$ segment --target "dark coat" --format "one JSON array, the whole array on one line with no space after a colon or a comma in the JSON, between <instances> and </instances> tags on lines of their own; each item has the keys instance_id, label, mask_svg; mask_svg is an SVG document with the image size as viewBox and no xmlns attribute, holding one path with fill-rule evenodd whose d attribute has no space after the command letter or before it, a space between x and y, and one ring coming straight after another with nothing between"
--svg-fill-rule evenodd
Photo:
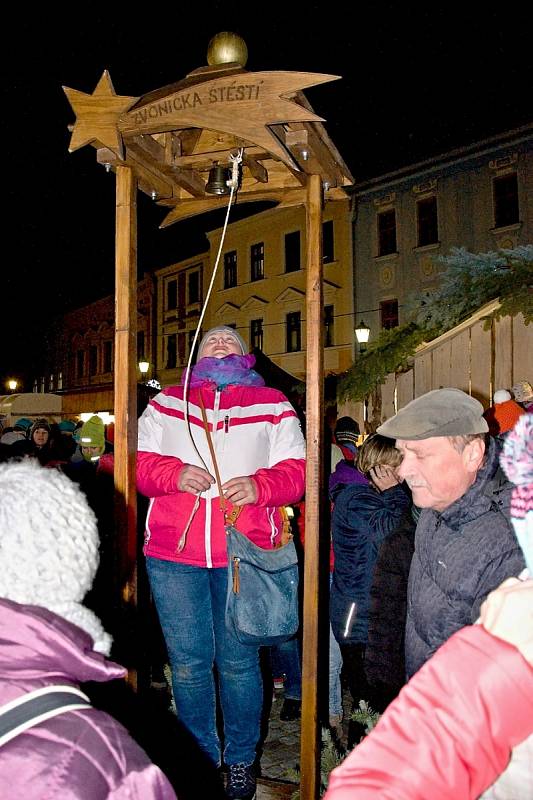
<instances>
[{"instance_id":1,"label":"dark coat","mask_svg":"<svg viewBox=\"0 0 533 800\"><path fill-rule=\"evenodd\" d=\"M486 459L474 483L464 495L441 513L428 509L423 510L416 529L415 548L409 579L406 633L406 670L409 677L456 631L465 625L474 623L478 617L481 604L487 595L508 577L518 576L525 566L525 560L510 521L510 503L513 486L506 478L499 466L498 451L494 441L490 440Z\"/></svg>"},{"instance_id":2,"label":"dark coat","mask_svg":"<svg viewBox=\"0 0 533 800\"><path fill-rule=\"evenodd\" d=\"M384 540L378 552L370 594L370 603L367 647L365 653L365 671L369 682L375 686L384 685L390 688L391 694L396 694L405 683L405 628L407 609L407 591L409 571L413 553L416 524L411 508L404 515L396 531Z\"/></svg>"},{"instance_id":3,"label":"dark coat","mask_svg":"<svg viewBox=\"0 0 533 800\"><path fill-rule=\"evenodd\" d=\"M332 519L332 535L334 555L333 579L330 594L330 618L334 635L339 644L366 643L367 635L369 599L373 571L378 549L383 539L394 531L409 503L409 497L400 485L381 493L371 485L352 484L345 487L334 498L335 502Z\"/></svg>"},{"instance_id":4,"label":"dark coat","mask_svg":"<svg viewBox=\"0 0 533 800\"><path fill-rule=\"evenodd\" d=\"M353 461L349 461L343 457L337 464L334 471L331 474L328 482L330 499L334 500L337 495L346 485L353 484L357 484L368 485L368 479L358 470Z\"/></svg>"}]
</instances>

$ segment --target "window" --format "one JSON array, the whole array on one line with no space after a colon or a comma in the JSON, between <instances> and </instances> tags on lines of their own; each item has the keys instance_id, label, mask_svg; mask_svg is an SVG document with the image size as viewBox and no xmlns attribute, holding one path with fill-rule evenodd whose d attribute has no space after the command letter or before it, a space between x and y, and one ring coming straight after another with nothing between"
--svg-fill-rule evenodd
<instances>
[{"instance_id":1,"label":"window","mask_svg":"<svg viewBox=\"0 0 533 800\"><path fill-rule=\"evenodd\" d=\"M85 369L85 354L83 350L78 350L76 354L76 377L81 379L84 375Z\"/></svg>"},{"instance_id":2,"label":"window","mask_svg":"<svg viewBox=\"0 0 533 800\"><path fill-rule=\"evenodd\" d=\"M104 342L103 349L103 360L104 364L103 369L104 373L108 373L112 371L112 365L113 345L112 341L109 340Z\"/></svg>"},{"instance_id":3,"label":"window","mask_svg":"<svg viewBox=\"0 0 533 800\"><path fill-rule=\"evenodd\" d=\"M257 348L263 350L263 319L256 319L250 321L250 337L251 349Z\"/></svg>"},{"instance_id":4,"label":"window","mask_svg":"<svg viewBox=\"0 0 533 800\"><path fill-rule=\"evenodd\" d=\"M516 172L503 176L494 178L493 183L494 204L495 228L511 225L519 222L518 185Z\"/></svg>"},{"instance_id":5,"label":"window","mask_svg":"<svg viewBox=\"0 0 533 800\"><path fill-rule=\"evenodd\" d=\"M172 310L177 308L177 280L171 280L167 282L167 304L166 306L167 310Z\"/></svg>"},{"instance_id":6,"label":"window","mask_svg":"<svg viewBox=\"0 0 533 800\"><path fill-rule=\"evenodd\" d=\"M396 217L395 208L378 214L377 218L378 230L378 256L388 255L397 252L396 231Z\"/></svg>"},{"instance_id":7,"label":"window","mask_svg":"<svg viewBox=\"0 0 533 800\"><path fill-rule=\"evenodd\" d=\"M390 329L398 326L399 323L398 318L398 299L391 299L380 303L381 327L384 329Z\"/></svg>"},{"instance_id":8,"label":"window","mask_svg":"<svg viewBox=\"0 0 533 800\"><path fill-rule=\"evenodd\" d=\"M98 359L98 349L96 345L91 345L89 349L89 375L92 376L98 373L98 367L97 363Z\"/></svg>"},{"instance_id":9,"label":"window","mask_svg":"<svg viewBox=\"0 0 533 800\"><path fill-rule=\"evenodd\" d=\"M427 245L438 243L439 239L438 228L437 199L435 195L422 200L417 203L418 246L421 247Z\"/></svg>"},{"instance_id":10,"label":"window","mask_svg":"<svg viewBox=\"0 0 533 800\"><path fill-rule=\"evenodd\" d=\"M250 256L251 264L251 280L254 281L264 278L264 243L260 242L251 246Z\"/></svg>"},{"instance_id":11,"label":"window","mask_svg":"<svg viewBox=\"0 0 533 800\"><path fill-rule=\"evenodd\" d=\"M285 235L285 271L286 273L297 271L300 269L300 231L295 231Z\"/></svg>"},{"instance_id":12,"label":"window","mask_svg":"<svg viewBox=\"0 0 533 800\"><path fill-rule=\"evenodd\" d=\"M224 289L235 287L237 284L237 251L231 251L224 254Z\"/></svg>"},{"instance_id":13,"label":"window","mask_svg":"<svg viewBox=\"0 0 533 800\"><path fill-rule=\"evenodd\" d=\"M334 232L333 221L330 220L323 223L322 230L323 263L327 263L335 261L334 252Z\"/></svg>"},{"instance_id":14,"label":"window","mask_svg":"<svg viewBox=\"0 0 533 800\"><path fill-rule=\"evenodd\" d=\"M324 347L330 347L334 345L334 305L329 305L324 307Z\"/></svg>"},{"instance_id":15,"label":"window","mask_svg":"<svg viewBox=\"0 0 533 800\"><path fill-rule=\"evenodd\" d=\"M199 279L200 275L199 271L194 271L188 273L188 303L193 304L198 303L200 299L200 284Z\"/></svg>"},{"instance_id":16,"label":"window","mask_svg":"<svg viewBox=\"0 0 533 800\"><path fill-rule=\"evenodd\" d=\"M141 330L137 332L137 360L144 359L145 353L145 332Z\"/></svg>"},{"instance_id":17,"label":"window","mask_svg":"<svg viewBox=\"0 0 533 800\"><path fill-rule=\"evenodd\" d=\"M286 315L286 348L287 352L296 352L301 350L301 312L292 312Z\"/></svg>"},{"instance_id":18,"label":"window","mask_svg":"<svg viewBox=\"0 0 533 800\"><path fill-rule=\"evenodd\" d=\"M175 333L167 336L166 349L166 368L169 369L175 368L177 364L177 336Z\"/></svg>"}]
</instances>

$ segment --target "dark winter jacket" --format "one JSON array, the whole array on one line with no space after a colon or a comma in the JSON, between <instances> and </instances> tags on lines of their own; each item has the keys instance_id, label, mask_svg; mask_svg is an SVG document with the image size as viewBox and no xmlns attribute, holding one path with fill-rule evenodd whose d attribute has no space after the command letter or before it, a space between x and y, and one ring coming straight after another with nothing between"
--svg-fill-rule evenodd
<instances>
[{"instance_id":1,"label":"dark winter jacket","mask_svg":"<svg viewBox=\"0 0 533 800\"><path fill-rule=\"evenodd\" d=\"M400 485L381 493L370 484L364 485L354 484L345 487L333 498L335 502L332 519L332 533L334 556L333 579L330 594L330 618L334 635L340 644L366 643L367 639L368 613L370 589L378 548L384 538L394 531L409 503L409 497Z\"/></svg>"},{"instance_id":2,"label":"dark winter jacket","mask_svg":"<svg viewBox=\"0 0 533 800\"><path fill-rule=\"evenodd\" d=\"M425 508L418 522L415 539L415 549L409 578L406 635L406 669L408 678L460 627L476 622L481 604L487 595L508 577L517 576L525 568L525 560L511 524L509 510L513 486L506 478L499 466L498 451L494 441L490 440L485 463L479 471L475 482L463 496L441 513Z\"/></svg>"},{"instance_id":3,"label":"dark winter jacket","mask_svg":"<svg viewBox=\"0 0 533 800\"><path fill-rule=\"evenodd\" d=\"M375 686L385 685L390 691L390 696L397 694L405 682L405 628L407 608L407 590L409 573L414 547L416 523L411 507L402 518L397 529L381 543L377 558L370 594L370 602L367 646L365 652L365 672L369 683Z\"/></svg>"}]
</instances>

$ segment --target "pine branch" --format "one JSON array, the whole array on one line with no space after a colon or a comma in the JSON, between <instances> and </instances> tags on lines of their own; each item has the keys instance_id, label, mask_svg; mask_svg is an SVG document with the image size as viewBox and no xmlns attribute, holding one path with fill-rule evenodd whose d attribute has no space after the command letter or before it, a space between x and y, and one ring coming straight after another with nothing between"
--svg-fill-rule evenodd
<instances>
[{"instance_id":1,"label":"pine branch","mask_svg":"<svg viewBox=\"0 0 533 800\"><path fill-rule=\"evenodd\" d=\"M499 299L501 306L485 319L485 327L489 328L493 320L522 313L526 324L533 322L533 244L510 249L474 255L463 248L452 248L449 256L438 256L435 261L445 266L439 288L420 297L419 292L410 295L406 302L407 323L389 330L382 330L378 337L347 371L338 377L337 401L362 401L392 373L405 370L419 345L430 341L454 327L491 300Z\"/></svg>"}]
</instances>

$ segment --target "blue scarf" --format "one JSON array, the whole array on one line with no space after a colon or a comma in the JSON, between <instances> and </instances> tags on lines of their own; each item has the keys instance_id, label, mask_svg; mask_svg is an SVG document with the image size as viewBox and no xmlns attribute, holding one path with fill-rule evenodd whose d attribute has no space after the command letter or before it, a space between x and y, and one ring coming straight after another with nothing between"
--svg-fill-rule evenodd
<instances>
[{"instance_id":1,"label":"blue scarf","mask_svg":"<svg viewBox=\"0 0 533 800\"><path fill-rule=\"evenodd\" d=\"M199 387L209 382L215 384L217 388L223 388L229 385L264 386L266 381L252 368L256 360L253 354L240 355L232 354L222 358L204 357L192 369L190 387ZM181 385L185 384L185 370L181 379Z\"/></svg>"}]
</instances>

